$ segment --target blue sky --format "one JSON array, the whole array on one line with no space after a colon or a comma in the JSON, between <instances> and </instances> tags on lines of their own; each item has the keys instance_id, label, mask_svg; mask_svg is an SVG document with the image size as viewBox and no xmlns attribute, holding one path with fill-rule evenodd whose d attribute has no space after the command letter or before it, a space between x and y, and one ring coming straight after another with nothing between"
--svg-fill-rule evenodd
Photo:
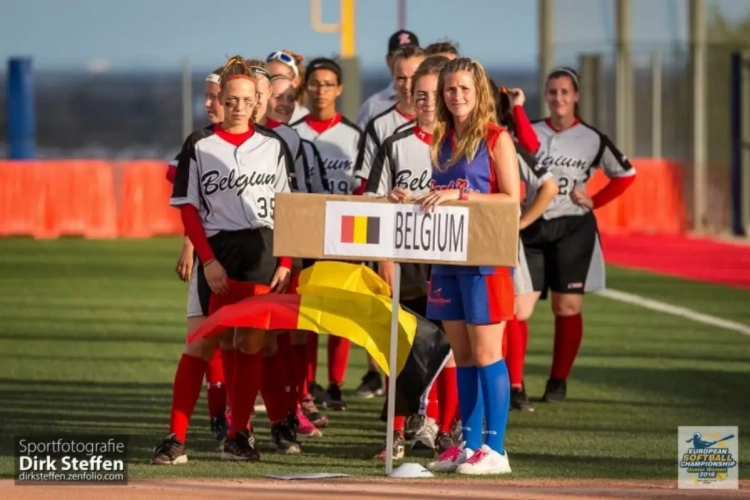
<instances>
[{"instance_id":1,"label":"blue sky","mask_svg":"<svg viewBox=\"0 0 750 500\"><path fill-rule=\"evenodd\" d=\"M263 56L278 48L290 48L311 57L337 53L339 45L338 34L315 33L310 26L310 0L1 0L0 5L0 57L3 61L14 55L32 56L38 69L64 69L109 68L116 70L163 68L170 71L178 69L182 58L189 56L194 68L213 68L235 53L247 56ZM408 0L407 27L416 32L423 44L446 38L460 42L462 52L495 67L535 67L537 50L536 35L537 17L536 0ZM614 0L555 0L555 39L557 46L557 64L570 63L578 52L607 50L614 36ZM636 49L646 52L651 47L667 47L672 41L684 41L687 36L687 0L631 0L633 31ZM387 38L397 27L397 0L357 0L357 50L365 69L382 69ZM709 0L709 5L719 7L726 15L735 18L750 15L750 0ZM339 0L322 0L324 22L337 22Z\"/></svg>"}]
</instances>

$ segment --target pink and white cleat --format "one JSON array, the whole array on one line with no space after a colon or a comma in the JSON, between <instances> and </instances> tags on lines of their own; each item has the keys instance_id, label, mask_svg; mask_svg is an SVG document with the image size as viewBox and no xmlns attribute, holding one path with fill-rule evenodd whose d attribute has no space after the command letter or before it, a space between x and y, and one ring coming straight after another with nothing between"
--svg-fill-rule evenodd
<instances>
[{"instance_id":1,"label":"pink and white cleat","mask_svg":"<svg viewBox=\"0 0 750 500\"><path fill-rule=\"evenodd\" d=\"M297 433L299 436L308 438L321 437L323 436L322 432L313 424L301 410L302 409L298 408L296 414L299 424L297 431Z\"/></svg>"},{"instance_id":2,"label":"pink and white cleat","mask_svg":"<svg viewBox=\"0 0 750 500\"><path fill-rule=\"evenodd\" d=\"M490 449L487 445L483 445L480 449L475 452L470 458L456 468L456 473L467 475L487 475L511 473L507 452L502 455L496 451Z\"/></svg>"},{"instance_id":3,"label":"pink and white cleat","mask_svg":"<svg viewBox=\"0 0 750 500\"><path fill-rule=\"evenodd\" d=\"M455 472L459 466L472 457L473 453L471 449L466 448L466 443L464 442L459 446L453 446L439 456L437 460L432 462L427 465L428 470L436 472Z\"/></svg>"}]
</instances>

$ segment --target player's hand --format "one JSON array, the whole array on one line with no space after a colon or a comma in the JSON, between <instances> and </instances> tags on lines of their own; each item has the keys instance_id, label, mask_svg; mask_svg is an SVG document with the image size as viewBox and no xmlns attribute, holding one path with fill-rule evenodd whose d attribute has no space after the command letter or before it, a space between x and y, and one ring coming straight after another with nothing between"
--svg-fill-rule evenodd
<instances>
[{"instance_id":1,"label":"player's hand","mask_svg":"<svg viewBox=\"0 0 750 500\"><path fill-rule=\"evenodd\" d=\"M388 200L393 203L403 203L407 201L411 198L411 192L409 189L397 187L390 192L388 196Z\"/></svg>"},{"instance_id":2,"label":"player's hand","mask_svg":"<svg viewBox=\"0 0 750 500\"><path fill-rule=\"evenodd\" d=\"M446 201L450 201L459 200L461 191L457 189L448 189L446 190L437 190L426 193L418 197L416 201L420 201L422 210L426 212L432 212L436 206Z\"/></svg>"},{"instance_id":3,"label":"player's hand","mask_svg":"<svg viewBox=\"0 0 750 500\"><path fill-rule=\"evenodd\" d=\"M591 210L595 207L594 206L592 198L586 194L583 190L576 187L572 190L571 195L572 200L577 204L581 206L585 206Z\"/></svg>"},{"instance_id":4,"label":"player's hand","mask_svg":"<svg viewBox=\"0 0 750 500\"><path fill-rule=\"evenodd\" d=\"M525 94L521 88L512 88L508 90L508 95L510 96L511 106L523 106L525 103Z\"/></svg>"},{"instance_id":5,"label":"player's hand","mask_svg":"<svg viewBox=\"0 0 750 500\"><path fill-rule=\"evenodd\" d=\"M185 282L190 281L194 262L193 255L194 249L192 243L187 239L185 240L176 264L176 272L180 279Z\"/></svg>"},{"instance_id":6,"label":"player's hand","mask_svg":"<svg viewBox=\"0 0 750 500\"><path fill-rule=\"evenodd\" d=\"M381 278L387 283L389 287L393 290L393 279L395 266L393 261L382 261L377 263L378 265L378 273Z\"/></svg>"},{"instance_id":7,"label":"player's hand","mask_svg":"<svg viewBox=\"0 0 750 500\"><path fill-rule=\"evenodd\" d=\"M291 279L291 272L289 268L283 267L277 267L271 281L270 286L273 292L278 293L285 293L289 286Z\"/></svg>"},{"instance_id":8,"label":"player's hand","mask_svg":"<svg viewBox=\"0 0 750 500\"><path fill-rule=\"evenodd\" d=\"M215 295L226 295L229 291L226 272L223 267L218 261L214 259L204 266L204 275L211 290Z\"/></svg>"}]
</instances>

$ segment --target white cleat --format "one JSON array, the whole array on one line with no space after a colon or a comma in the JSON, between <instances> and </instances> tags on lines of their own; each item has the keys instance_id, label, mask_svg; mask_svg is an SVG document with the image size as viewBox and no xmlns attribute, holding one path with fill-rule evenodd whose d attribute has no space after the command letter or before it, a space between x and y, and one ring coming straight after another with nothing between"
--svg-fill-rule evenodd
<instances>
[{"instance_id":1,"label":"white cleat","mask_svg":"<svg viewBox=\"0 0 750 500\"><path fill-rule=\"evenodd\" d=\"M465 442L458 446L453 446L440 455L437 460L432 462L427 465L427 469L434 472L455 472L459 466L472 457L473 451L465 447Z\"/></svg>"},{"instance_id":2,"label":"white cleat","mask_svg":"<svg viewBox=\"0 0 750 500\"><path fill-rule=\"evenodd\" d=\"M475 452L470 458L456 468L456 473L467 475L490 475L511 473L507 452L503 455L491 449L487 445L483 445L480 449Z\"/></svg>"}]
</instances>

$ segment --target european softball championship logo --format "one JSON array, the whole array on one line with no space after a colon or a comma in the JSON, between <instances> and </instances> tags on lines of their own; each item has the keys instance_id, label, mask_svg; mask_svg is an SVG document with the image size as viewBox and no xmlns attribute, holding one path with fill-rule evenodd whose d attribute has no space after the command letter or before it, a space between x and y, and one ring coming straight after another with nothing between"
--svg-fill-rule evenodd
<instances>
[{"instance_id":1,"label":"european softball championship logo","mask_svg":"<svg viewBox=\"0 0 750 500\"><path fill-rule=\"evenodd\" d=\"M341 243L378 245L380 242L380 217L366 216L352 216L346 215L341 217Z\"/></svg>"},{"instance_id":2,"label":"european softball championship logo","mask_svg":"<svg viewBox=\"0 0 750 500\"><path fill-rule=\"evenodd\" d=\"M738 427L700 427L680 426L678 432L678 451L679 455L678 474L678 487L686 489L738 489Z\"/></svg>"}]
</instances>

